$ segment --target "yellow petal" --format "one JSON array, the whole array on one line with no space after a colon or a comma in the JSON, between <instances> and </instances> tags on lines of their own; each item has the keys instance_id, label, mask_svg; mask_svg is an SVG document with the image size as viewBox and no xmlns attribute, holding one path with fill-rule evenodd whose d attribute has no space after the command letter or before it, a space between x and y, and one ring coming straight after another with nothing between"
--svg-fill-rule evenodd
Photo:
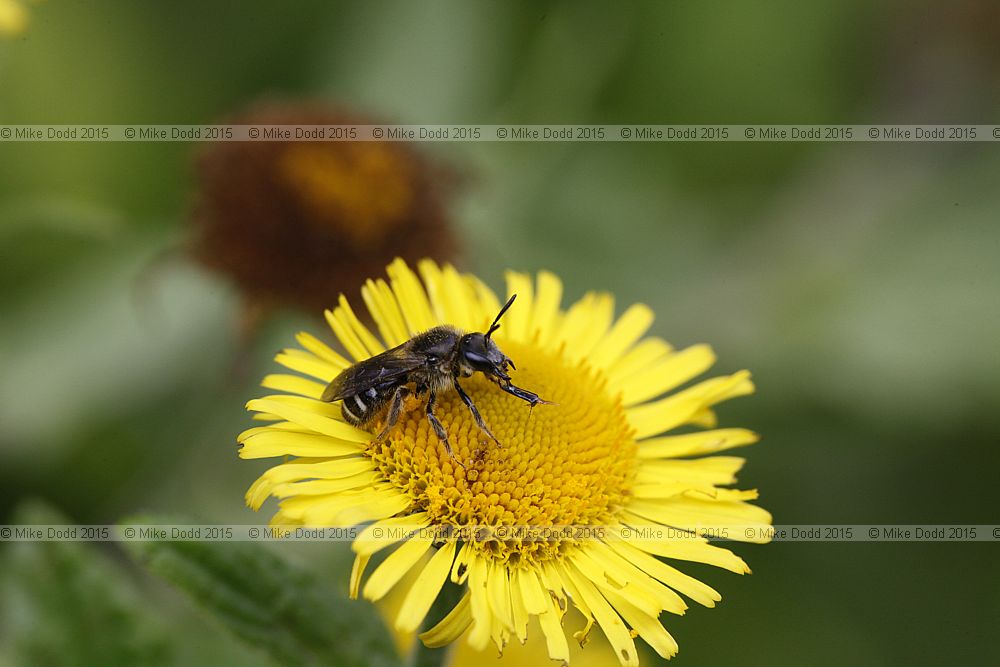
<instances>
[{"instance_id":1,"label":"yellow petal","mask_svg":"<svg viewBox=\"0 0 1000 667\"><path fill-rule=\"evenodd\" d=\"M266 399L257 399L247 402L247 409L274 414L282 418L299 424L319 433L335 438L355 442L367 442L371 440L371 434L338 420L320 415L315 412L290 405L270 397Z\"/></svg>"},{"instance_id":2,"label":"yellow petal","mask_svg":"<svg viewBox=\"0 0 1000 667\"><path fill-rule=\"evenodd\" d=\"M315 399L302 396L283 394L271 394L259 398L258 400L272 401L295 408L302 409L314 414L339 420L341 420L341 410L339 406L326 402Z\"/></svg>"},{"instance_id":3,"label":"yellow petal","mask_svg":"<svg viewBox=\"0 0 1000 667\"><path fill-rule=\"evenodd\" d=\"M661 609L652 595L627 581L610 577L603 567L587 556L582 548L572 557L572 563L583 576L601 591L606 590L614 590L627 591L628 595L636 600L636 604L651 614L658 614Z\"/></svg>"},{"instance_id":4,"label":"yellow petal","mask_svg":"<svg viewBox=\"0 0 1000 667\"><path fill-rule=\"evenodd\" d=\"M279 498L294 496L311 496L329 494L362 487L368 487L379 478L379 473L373 470L370 470L353 475L335 479L314 480L276 484L271 491L272 495Z\"/></svg>"},{"instance_id":5,"label":"yellow petal","mask_svg":"<svg viewBox=\"0 0 1000 667\"><path fill-rule=\"evenodd\" d=\"M343 493L337 495L338 501L344 498L347 502L345 507L331 498L324 503L317 502L317 497L308 497L303 500L313 501L314 505L304 509L303 520L309 526L351 526L369 521L387 518L405 510L411 505L411 499L394 489L386 489L380 492L374 492L367 490L356 499Z\"/></svg>"},{"instance_id":6,"label":"yellow petal","mask_svg":"<svg viewBox=\"0 0 1000 667\"><path fill-rule=\"evenodd\" d=\"M456 550L456 542L450 539L436 551L408 592L397 617L395 625L396 629L401 632L411 632L416 631L426 616L445 582L452 565Z\"/></svg>"},{"instance_id":7,"label":"yellow petal","mask_svg":"<svg viewBox=\"0 0 1000 667\"><path fill-rule=\"evenodd\" d=\"M525 643L528 637L527 630L529 619L529 613L525 606L524 600L520 585L518 580L522 571L519 567L509 571L511 608L514 632L521 644Z\"/></svg>"},{"instance_id":8,"label":"yellow petal","mask_svg":"<svg viewBox=\"0 0 1000 667\"><path fill-rule=\"evenodd\" d=\"M365 569L370 559L369 555L357 554L353 562L349 585L349 595L350 599L357 599L359 593L361 580Z\"/></svg>"},{"instance_id":9,"label":"yellow petal","mask_svg":"<svg viewBox=\"0 0 1000 667\"><path fill-rule=\"evenodd\" d=\"M468 564L468 586L471 597L470 601L473 623L468 639L469 645L480 651L486 648L491 636L492 616L489 606L487 587L487 563L483 558L473 554Z\"/></svg>"},{"instance_id":10,"label":"yellow petal","mask_svg":"<svg viewBox=\"0 0 1000 667\"><path fill-rule=\"evenodd\" d=\"M560 339L566 342L565 355L571 360L589 359L589 355L595 348L606 334L611 325L614 309L614 298L608 293L589 293L568 310L561 326Z\"/></svg>"},{"instance_id":11,"label":"yellow petal","mask_svg":"<svg viewBox=\"0 0 1000 667\"><path fill-rule=\"evenodd\" d=\"M467 331L474 330L479 326L482 319L474 283L469 280L448 263L443 270L443 276L446 287L452 295L453 307L456 311L456 317L455 324L460 328Z\"/></svg>"},{"instance_id":12,"label":"yellow petal","mask_svg":"<svg viewBox=\"0 0 1000 667\"><path fill-rule=\"evenodd\" d=\"M536 279L536 291L534 307L534 312L532 316L533 327L539 334L539 344L543 347L547 347L554 337L560 315L559 310L563 289L563 285L557 276L547 271L540 271Z\"/></svg>"},{"instance_id":13,"label":"yellow petal","mask_svg":"<svg viewBox=\"0 0 1000 667\"><path fill-rule=\"evenodd\" d=\"M652 476L637 479L632 486L631 491L632 497L637 499L650 498L668 498L688 492L700 492L710 494L714 494L717 488L710 484L695 485L689 482L663 481Z\"/></svg>"},{"instance_id":14,"label":"yellow petal","mask_svg":"<svg viewBox=\"0 0 1000 667\"><path fill-rule=\"evenodd\" d=\"M689 422L705 408L733 397L749 394L753 392L753 386L748 371L741 371L732 375L710 379L663 399L627 409L628 422L636 429L636 438L640 439L666 431Z\"/></svg>"},{"instance_id":15,"label":"yellow petal","mask_svg":"<svg viewBox=\"0 0 1000 667\"><path fill-rule=\"evenodd\" d=\"M576 339L588 326L592 312L593 304L596 296L594 292L589 292L572 304L560 318L559 327L554 336L554 341L563 351L567 358L573 361L579 360L580 357L577 352Z\"/></svg>"},{"instance_id":16,"label":"yellow petal","mask_svg":"<svg viewBox=\"0 0 1000 667\"><path fill-rule=\"evenodd\" d=\"M262 433L279 431L283 432L304 433L311 433L300 425L285 421L280 421L273 424L249 428L237 435L237 442L244 442L254 436Z\"/></svg>"},{"instance_id":17,"label":"yellow petal","mask_svg":"<svg viewBox=\"0 0 1000 667\"><path fill-rule=\"evenodd\" d=\"M297 376L285 374L270 374L265 376L261 383L263 387L299 395L314 399L320 399L327 385L319 383Z\"/></svg>"},{"instance_id":18,"label":"yellow petal","mask_svg":"<svg viewBox=\"0 0 1000 667\"><path fill-rule=\"evenodd\" d=\"M338 477L350 479L339 488L350 488L370 483L375 476L370 460L358 457L354 459L329 462L292 463L278 465L268 470L251 486L246 495L247 504L256 511L269 495L281 496L289 494L282 492L289 482L326 475L332 478ZM359 478L357 473L365 471L365 475ZM330 464L337 464L333 468ZM320 491L326 493L331 491Z\"/></svg>"},{"instance_id":19,"label":"yellow petal","mask_svg":"<svg viewBox=\"0 0 1000 667\"><path fill-rule=\"evenodd\" d=\"M409 537L411 532L428 526L430 522L429 516L425 511L411 514L379 520L368 526L356 537L352 544L352 550L356 553L362 555L373 555L382 549L403 539Z\"/></svg>"},{"instance_id":20,"label":"yellow petal","mask_svg":"<svg viewBox=\"0 0 1000 667\"><path fill-rule=\"evenodd\" d=\"M741 501L722 501L697 499L682 496L660 501L636 500L628 504L629 511L660 523L684 529L697 529L710 535L719 534L714 528L727 528L727 539L761 543L770 542L770 532L765 529L770 527L771 519L770 513L760 507Z\"/></svg>"},{"instance_id":21,"label":"yellow petal","mask_svg":"<svg viewBox=\"0 0 1000 667\"><path fill-rule=\"evenodd\" d=\"M345 368L332 363L303 350L293 349L287 349L275 356L275 361L290 369L313 377L328 383Z\"/></svg>"},{"instance_id":22,"label":"yellow petal","mask_svg":"<svg viewBox=\"0 0 1000 667\"><path fill-rule=\"evenodd\" d=\"M676 614L683 614L687 608L687 604L675 592L654 579L649 575L599 541L593 541L587 545L587 549L581 549L581 554L602 566L607 578L616 578L649 594L658 606L652 614L655 618L660 610ZM629 595L628 587L621 588L619 592L632 600L637 607L641 607L638 597Z\"/></svg>"},{"instance_id":23,"label":"yellow petal","mask_svg":"<svg viewBox=\"0 0 1000 667\"><path fill-rule=\"evenodd\" d=\"M425 291L416 275L406 264L402 259L397 258L386 268L392 288L402 312L411 336L429 329L441 323L436 319L432 311Z\"/></svg>"},{"instance_id":24,"label":"yellow petal","mask_svg":"<svg viewBox=\"0 0 1000 667\"><path fill-rule=\"evenodd\" d=\"M555 581L559 581L559 588L566 591L573 604L585 619L585 627L572 634L580 646L584 647L589 640L589 634L595 622L593 615L586 601L571 578L565 572L565 567L559 568L553 566L545 569L548 577ZM567 610L562 608L563 613Z\"/></svg>"},{"instance_id":25,"label":"yellow petal","mask_svg":"<svg viewBox=\"0 0 1000 667\"><path fill-rule=\"evenodd\" d=\"M438 320L467 331L477 324L469 303L474 296L469 285L452 266L439 267L431 260L422 260L417 266L424 280L432 307Z\"/></svg>"},{"instance_id":26,"label":"yellow petal","mask_svg":"<svg viewBox=\"0 0 1000 667\"><path fill-rule=\"evenodd\" d=\"M645 641L663 658L668 659L677 654L678 644L662 625L656 617L649 615L634 605L633 601L613 591L606 591L607 598L614 608L640 636Z\"/></svg>"},{"instance_id":27,"label":"yellow petal","mask_svg":"<svg viewBox=\"0 0 1000 667\"><path fill-rule=\"evenodd\" d=\"M264 458L279 456L322 457L337 457L361 453L361 448L358 443L315 433L304 433L273 429L273 427L258 427L266 429L245 438L239 453L240 457L245 459Z\"/></svg>"},{"instance_id":28,"label":"yellow petal","mask_svg":"<svg viewBox=\"0 0 1000 667\"><path fill-rule=\"evenodd\" d=\"M689 483L695 486L727 485L736 482L736 474L746 461L742 457L722 456L716 456L696 459L673 459L645 461L638 469L636 479L637 483L667 483L674 482Z\"/></svg>"},{"instance_id":29,"label":"yellow petal","mask_svg":"<svg viewBox=\"0 0 1000 667\"><path fill-rule=\"evenodd\" d=\"M324 524L316 519L306 522L307 514L311 517L318 514L326 519L326 524L330 524L338 512L350 505L359 501L362 492L355 491L318 497L294 497L282 500L280 504L280 513L297 524L302 525L319 526Z\"/></svg>"},{"instance_id":30,"label":"yellow petal","mask_svg":"<svg viewBox=\"0 0 1000 667\"><path fill-rule=\"evenodd\" d=\"M633 347L625 354L616 361L606 370L610 383L619 385L630 376L635 373L641 371L660 359L666 357L674 350L667 342L657 337L651 337L643 340Z\"/></svg>"},{"instance_id":31,"label":"yellow petal","mask_svg":"<svg viewBox=\"0 0 1000 667\"><path fill-rule=\"evenodd\" d=\"M471 603L470 605L471 594L467 591L458 604L438 623L432 628L418 636L427 648L439 648L449 645L460 637L472 622Z\"/></svg>"},{"instance_id":32,"label":"yellow petal","mask_svg":"<svg viewBox=\"0 0 1000 667\"><path fill-rule=\"evenodd\" d=\"M459 550L454 562L449 580L458 585L462 585L467 581L468 575L468 565L469 561L472 556L472 550L471 543L466 542Z\"/></svg>"},{"instance_id":33,"label":"yellow petal","mask_svg":"<svg viewBox=\"0 0 1000 667\"><path fill-rule=\"evenodd\" d=\"M715 354L708 345L695 345L670 355L653 364L648 368L631 376L619 386L609 386L612 391L622 390L623 405L630 406L657 397L670 390L675 388L708 370L715 363Z\"/></svg>"},{"instance_id":34,"label":"yellow petal","mask_svg":"<svg viewBox=\"0 0 1000 667\"><path fill-rule=\"evenodd\" d=\"M640 569L667 585L706 607L713 607L722 598L719 593L706 584L677 570L647 553L621 540L615 539L610 541L606 544L613 550Z\"/></svg>"},{"instance_id":35,"label":"yellow petal","mask_svg":"<svg viewBox=\"0 0 1000 667\"><path fill-rule=\"evenodd\" d=\"M443 282L440 269L434 261L427 259L417 262L417 268L427 294L431 308L436 320L440 322L453 323L453 312L449 308L449 296Z\"/></svg>"},{"instance_id":36,"label":"yellow petal","mask_svg":"<svg viewBox=\"0 0 1000 667\"><path fill-rule=\"evenodd\" d=\"M753 444L759 440L759 436L751 430L736 428L720 429L644 440L639 442L638 456L643 459L660 458L672 458L708 454L739 446Z\"/></svg>"},{"instance_id":37,"label":"yellow petal","mask_svg":"<svg viewBox=\"0 0 1000 667\"><path fill-rule=\"evenodd\" d=\"M570 656L568 642L561 624L561 614L555 600L549 599L547 611L538 616L539 623L546 642L547 652L550 659L557 661L562 665L568 667Z\"/></svg>"},{"instance_id":38,"label":"yellow petal","mask_svg":"<svg viewBox=\"0 0 1000 667\"><path fill-rule=\"evenodd\" d=\"M432 545L432 540L425 538L412 538L405 542L385 559L371 575L363 588L363 594L366 599L376 601L380 599L419 561Z\"/></svg>"},{"instance_id":39,"label":"yellow petal","mask_svg":"<svg viewBox=\"0 0 1000 667\"><path fill-rule=\"evenodd\" d=\"M375 471L372 461L366 457L352 457L326 461L304 460L300 459L293 462L276 465L263 474L276 483L284 483L306 479L337 479L350 477L363 473Z\"/></svg>"},{"instance_id":40,"label":"yellow petal","mask_svg":"<svg viewBox=\"0 0 1000 667\"><path fill-rule=\"evenodd\" d=\"M559 570L554 563L550 561L542 562L542 570L535 570L541 582L548 592L550 597L556 600L560 613L560 618L567 610L566 596L564 592L566 588Z\"/></svg>"},{"instance_id":41,"label":"yellow petal","mask_svg":"<svg viewBox=\"0 0 1000 667\"><path fill-rule=\"evenodd\" d=\"M533 284L531 278L526 274L507 270L506 275L508 299L511 295L517 294L517 299L501 320L505 338L520 342L525 342L533 332L531 317L533 310Z\"/></svg>"},{"instance_id":42,"label":"yellow petal","mask_svg":"<svg viewBox=\"0 0 1000 667\"><path fill-rule=\"evenodd\" d=\"M499 311L501 304L495 292L478 278L471 275L465 275L466 279L469 283L475 296L473 303L474 317L474 324L472 328L476 331L485 332L493 321Z\"/></svg>"},{"instance_id":43,"label":"yellow petal","mask_svg":"<svg viewBox=\"0 0 1000 667\"><path fill-rule=\"evenodd\" d=\"M336 309L324 311L324 315L328 324L340 343L351 356L356 363L371 357L372 356L357 335L352 329L349 323L343 315L341 307Z\"/></svg>"},{"instance_id":44,"label":"yellow petal","mask_svg":"<svg viewBox=\"0 0 1000 667\"><path fill-rule=\"evenodd\" d=\"M634 304L627 308L598 346L594 349L589 358L590 363L596 368L607 369L621 358L649 328L654 320L653 312L649 307L643 304Z\"/></svg>"},{"instance_id":45,"label":"yellow petal","mask_svg":"<svg viewBox=\"0 0 1000 667\"><path fill-rule=\"evenodd\" d=\"M502 626L510 630L514 630L514 625L510 594L510 585L506 565L490 561L487 572L487 593L491 611L495 619L499 620Z\"/></svg>"},{"instance_id":46,"label":"yellow petal","mask_svg":"<svg viewBox=\"0 0 1000 667\"><path fill-rule=\"evenodd\" d=\"M354 490L342 493L316 497L293 497L285 499L280 502L280 512L300 525L320 526L324 523L313 518L318 515L326 519L325 523L329 525L336 513L353 504L360 502L365 496L374 497L382 497L382 495L365 491Z\"/></svg>"},{"instance_id":47,"label":"yellow petal","mask_svg":"<svg viewBox=\"0 0 1000 667\"><path fill-rule=\"evenodd\" d=\"M490 637L494 643L498 652L498 656L502 657L503 652L510 638L510 631L505 624L501 621L500 617L494 614L491 618Z\"/></svg>"},{"instance_id":48,"label":"yellow petal","mask_svg":"<svg viewBox=\"0 0 1000 667\"><path fill-rule=\"evenodd\" d=\"M381 279L374 281L369 279L361 289L362 297L371 316L375 322L381 336L388 346L393 347L398 345L410 338L394 295L386 282Z\"/></svg>"},{"instance_id":49,"label":"yellow petal","mask_svg":"<svg viewBox=\"0 0 1000 667\"><path fill-rule=\"evenodd\" d=\"M637 528L644 527L657 526L627 511L622 511L622 520L633 528L629 533L623 532L618 536L625 542L645 552L668 558L710 564L740 574L746 574L751 571L744 561L730 551L707 543L706 539L697 537L665 539L652 537Z\"/></svg>"},{"instance_id":50,"label":"yellow petal","mask_svg":"<svg viewBox=\"0 0 1000 667\"><path fill-rule=\"evenodd\" d=\"M308 351L320 359L340 369L344 369L351 365L349 361L343 357L317 338L306 332L301 332L296 335L296 340Z\"/></svg>"},{"instance_id":51,"label":"yellow petal","mask_svg":"<svg viewBox=\"0 0 1000 667\"><path fill-rule=\"evenodd\" d=\"M548 608L549 597L545 589L539 582L534 570L529 568L520 568L513 571L512 576L518 589L526 610L530 614L537 615L545 612Z\"/></svg>"},{"instance_id":52,"label":"yellow petal","mask_svg":"<svg viewBox=\"0 0 1000 667\"><path fill-rule=\"evenodd\" d=\"M386 350L385 347L360 321L355 314L346 297L341 294L338 300L338 307L334 312L340 320L348 325L350 329L361 342L365 348L369 356L374 356Z\"/></svg>"},{"instance_id":53,"label":"yellow petal","mask_svg":"<svg viewBox=\"0 0 1000 667\"><path fill-rule=\"evenodd\" d=\"M245 494L245 501L246 505L257 512L270 495L272 485L264 476L256 480L249 488Z\"/></svg>"},{"instance_id":54,"label":"yellow petal","mask_svg":"<svg viewBox=\"0 0 1000 667\"><path fill-rule=\"evenodd\" d=\"M564 571L573 582L582 597L593 614L596 621L615 650L620 662L623 667L638 667L638 655L629 629L600 592L594 587L593 583L578 570L572 562L567 562Z\"/></svg>"}]
</instances>

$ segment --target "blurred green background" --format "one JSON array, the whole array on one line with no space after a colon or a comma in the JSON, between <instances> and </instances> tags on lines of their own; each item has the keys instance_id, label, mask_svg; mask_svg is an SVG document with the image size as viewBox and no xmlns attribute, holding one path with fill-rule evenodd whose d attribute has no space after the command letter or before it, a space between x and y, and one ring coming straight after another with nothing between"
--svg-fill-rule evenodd
<instances>
[{"instance_id":1,"label":"blurred green background","mask_svg":"<svg viewBox=\"0 0 1000 667\"><path fill-rule=\"evenodd\" d=\"M621 306L643 300L658 312L654 332L681 346L704 341L716 347L719 372L752 369L759 393L722 407L721 420L763 433L740 479L781 524L996 523L1000 456L1000 149L994 144L701 143L609 144L425 144L419 147L470 177L452 212L467 247L461 264L500 289L503 268L550 269L563 276L570 299L589 289L610 289ZM50 1L27 5L31 23L21 35L0 40L0 123L210 123L266 96L327 99L400 123L996 123L1000 90L1000 15L991 1L953 3L777 2L764 5L710 3L468 2L129 3ZM271 320L256 341L245 377L231 373L240 300L231 285L178 258L145 277L151 261L183 240L192 200L194 143L1 143L0 168L0 523L27 497L43 498L78 523L110 523L139 510L191 513L211 522L256 523L241 496L267 462L239 462L233 436L250 422L243 409L278 349L315 320L289 312ZM998 544L780 543L736 546L755 572L745 579L709 568L685 567L723 592L722 605L665 621L682 647L676 663L965 664L995 660L1000 594ZM151 623L174 664L270 664L265 656L240 645L177 593L137 569L112 544L103 546L113 570L157 617ZM80 619L59 602L39 607L8 581L0 646L12 665L24 633L63 633ZM279 547L343 588L345 553L319 544Z\"/></svg>"}]
</instances>

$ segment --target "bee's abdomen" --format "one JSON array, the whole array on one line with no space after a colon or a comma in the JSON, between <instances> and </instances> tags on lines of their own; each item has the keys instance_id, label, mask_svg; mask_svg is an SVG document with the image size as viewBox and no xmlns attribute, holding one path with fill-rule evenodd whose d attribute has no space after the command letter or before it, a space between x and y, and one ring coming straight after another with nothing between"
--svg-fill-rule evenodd
<instances>
[{"instance_id":1,"label":"bee's abdomen","mask_svg":"<svg viewBox=\"0 0 1000 667\"><path fill-rule=\"evenodd\" d=\"M364 392L345 397L342 403L342 413L346 421L351 424L357 426L365 425L374 419L385 405L391 393L374 388L370 388Z\"/></svg>"}]
</instances>

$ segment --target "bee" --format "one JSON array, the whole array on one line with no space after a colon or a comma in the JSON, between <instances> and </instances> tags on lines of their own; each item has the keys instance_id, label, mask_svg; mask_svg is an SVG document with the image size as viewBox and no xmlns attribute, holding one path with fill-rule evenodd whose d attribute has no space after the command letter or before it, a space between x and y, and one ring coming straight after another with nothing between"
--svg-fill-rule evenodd
<instances>
[{"instance_id":1,"label":"bee","mask_svg":"<svg viewBox=\"0 0 1000 667\"><path fill-rule=\"evenodd\" d=\"M503 306L486 333L466 333L455 327L446 325L435 327L417 335L400 345L345 369L329 383L322 396L324 402L342 401L342 412L347 422L360 427L368 426L388 405L385 423L376 441L382 441L397 423L407 396L413 394L419 397L426 395L425 412L428 421L450 456L454 456L446 431L434 412L437 396L446 391L454 390L469 410L480 430L499 445L471 398L458 381L480 371L503 391L529 403L532 408L538 404L551 404L534 393L516 386L512 383L508 370L517 368L490 338L500 326L499 321L516 299L516 293Z\"/></svg>"}]
</instances>

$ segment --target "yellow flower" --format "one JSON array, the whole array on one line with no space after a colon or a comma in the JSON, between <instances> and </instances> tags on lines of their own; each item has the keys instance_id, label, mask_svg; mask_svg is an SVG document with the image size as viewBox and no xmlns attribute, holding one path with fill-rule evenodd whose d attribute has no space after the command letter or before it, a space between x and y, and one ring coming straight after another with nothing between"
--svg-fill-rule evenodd
<instances>
[{"instance_id":1,"label":"yellow flower","mask_svg":"<svg viewBox=\"0 0 1000 667\"><path fill-rule=\"evenodd\" d=\"M15 37L23 33L28 24L29 18L27 10L21 3L16 0L0 0L0 37Z\"/></svg>"},{"instance_id":2,"label":"yellow flower","mask_svg":"<svg viewBox=\"0 0 1000 667\"><path fill-rule=\"evenodd\" d=\"M286 393L249 401L256 419L272 422L240 434L242 458L299 457L268 470L247 492L247 502L256 510L270 495L281 499L274 525L341 526L373 521L352 544L357 557L351 577L351 591L376 602L419 567L393 623L401 633L417 630L447 579L465 587L463 598L444 619L420 635L427 646L445 646L465 634L470 647L481 651L492 641L501 652L512 636L525 643L529 625L540 627L550 657L568 665L570 648L561 623L570 604L586 619L573 636L583 645L594 623L602 629L622 665L639 664L634 639L639 636L664 658L676 654L677 644L658 619L663 611L682 614L688 606L679 594L710 608L721 598L714 589L672 567L676 560L708 563L743 575L750 570L738 556L706 539L728 529L731 539L767 542L771 515L748 503L757 493L720 487L733 483L743 458L705 455L757 441L756 433L738 428L717 429L713 404L754 391L747 371L703 381L663 397L707 370L715 362L711 349L701 344L677 351L659 337L643 337L654 317L648 306L632 305L616 321L612 296L593 292L562 311L562 282L548 271L532 277L510 272L507 291L519 295L493 339L516 364L515 382L556 404L530 408L478 374L462 382L501 446L485 438L454 391L439 396L436 410L454 448L454 459L447 454L414 399L384 442L342 420L340 406L319 401L326 384L352 363L308 333L297 336L302 349L284 350L276 361L315 380L288 374L268 375L262 386ZM499 309L500 299L477 278L427 260L418 263L420 279L401 259L388 266L388 280L368 281L361 293L382 340L364 327L344 297L326 315L336 337L357 363L436 325L450 324L469 331L485 331ZM442 539L443 530L468 526L511 527L594 527L599 539L577 534L560 539ZM360 586L368 559L401 540L400 544ZM662 435L685 425L712 429ZM407 537L399 528L420 529Z\"/></svg>"}]
</instances>

